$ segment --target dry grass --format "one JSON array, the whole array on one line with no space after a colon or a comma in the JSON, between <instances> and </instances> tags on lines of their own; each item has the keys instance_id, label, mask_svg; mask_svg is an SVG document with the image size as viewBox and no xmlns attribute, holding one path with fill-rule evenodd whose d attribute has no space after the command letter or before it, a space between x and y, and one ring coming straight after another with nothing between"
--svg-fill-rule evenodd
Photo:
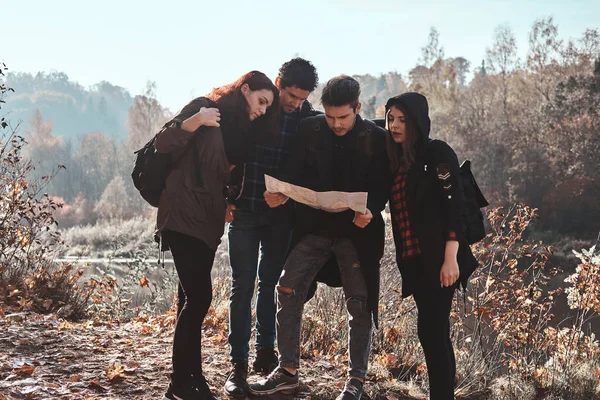
<instances>
[{"instance_id":1,"label":"dry grass","mask_svg":"<svg viewBox=\"0 0 600 400\"><path fill-rule=\"evenodd\" d=\"M483 266L474 274L467 296L457 295L453 312L453 338L458 366L456 396L462 399L526 399L544 398L595 399L600 392L600 369L598 344L594 337L584 334L587 320L597 316L599 264L594 251L579 254L580 265L571 278L573 315L568 326L551 325L552 311L559 293L551 293L546 286L553 273L547 263L549 249L541 244L525 241L522 235L536 211L523 207L517 207L510 210L495 210L491 216L495 227L487 240L474 248ZM400 293L401 280L395 264L393 242L389 231L381 272L380 327L374 334L366 394L372 399L423 399L428 391L427 373L416 331L416 310L412 299L402 300ZM173 304L176 280L172 265L163 270L143 262L155 257L143 252L133 253L136 242L144 251L155 252L148 237L147 221L136 220L120 225L102 223L97 226L70 230L66 237L81 246L102 242L99 238L133 240L113 254L138 254L140 263L122 268L120 279L111 281L109 272L97 277L96 296L90 308L95 314L109 318L127 318L141 313L161 313ZM331 398L336 395L347 371L347 338L346 315L342 290L320 285L316 295L305 307L302 346L303 364L311 367L303 372L313 398ZM213 305L205 323L221 332L227 331L230 278L226 236L217 254L213 274ZM148 285L140 286L140 277L149 277ZM101 248L110 249L110 245L103 244Z\"/></svg>"}]
</instances>

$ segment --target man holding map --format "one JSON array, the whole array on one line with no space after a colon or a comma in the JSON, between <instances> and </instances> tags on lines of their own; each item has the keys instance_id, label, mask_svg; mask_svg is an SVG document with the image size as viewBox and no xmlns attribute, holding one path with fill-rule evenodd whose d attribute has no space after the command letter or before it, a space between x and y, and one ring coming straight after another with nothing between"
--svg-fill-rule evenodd
<instances>
[{"instance_id":1,"label":"man holding map","mask_svg":"<svg viewBox=\"0 0 600 400\"><path fill-rule=\"evenodd\" d=\"M336 269L327 272L336 274L341 278L349 319L349 377L338 400L360 399L366 374L371 341L372 315L376 325L379 284L379 262L383 254L384 238L384 224L381 214L388 197L388 191L391 186L385 146L385 131L370 121L364 120L358 115L361 106L359 102L360 84L351 77L343 75L331 79L324 88L321 99L326 114L302 120L298 130L298 140L287 164L277 178L283 182L271 181L276 185L293 184L310 190L296 198L295 219L292 249L286 262L278 284L277 339L280 353L279 366L265 379L249 386L254 395L267 395L297 387L300 356L300 338L303 307L313 281L322 268L333 256L337 261ZM265 200L270 207L277 207L289 200L285 194L266 191ZM315 198L309 191L319 192ZM324 197L322 192L333 192Z\"/></svg>"}]
</instances>

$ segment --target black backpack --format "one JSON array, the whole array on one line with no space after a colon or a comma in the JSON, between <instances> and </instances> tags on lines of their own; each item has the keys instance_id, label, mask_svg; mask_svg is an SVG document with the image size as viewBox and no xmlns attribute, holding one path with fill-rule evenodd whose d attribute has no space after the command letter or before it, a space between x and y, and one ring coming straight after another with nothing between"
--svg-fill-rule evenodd
<instances>
[{"instance_id":1,"label":"black backpack","mask_svg":"<svg viewBox=\"0 0 600 400\"><path fill-rule=\"evenodd\" d=\"M131 175L134 185L141 195L144 200L154 207L158 207L162 191L165 189L167 178L172 170L174 162L171 153L158 153L154 145L160 132L159 132L148 142L140 149L135 152L136 157L134 167ZM197 151L195 154L196 180L201 183L201 177L199 164L197 156ZM195 136L187 145L187 151L195 148ZM161 128L161 132L173 123L179 121L174 119L170 121ZM204 130L204 127L199 128Z\"/></svg>"},{"instance_id":2,"label":"black backpack","mask_svg":"<svg viewBox=\"0 0 600 400\"><path fill-rule=\"evenodd\" d=\"M164 130L173 123L177 123L181 124L181 120L174 118L163 126L160 131L147 143L140 149L133 153L136 157L134 167L131 175L134 185L146 202L154 207L158 207L161 194L166 186L166 181L173 167L173 158L171 153L158 153L154 145L159 133ZM195 158L196 179L198 183L202 182L201 171L196 151ZM187 145L187 151L196 147L196 135ZM208 107L217 107L216 103L211 100L207 99L208 103ZM200 126L199 131L206 129L206 127Z\"/></svg>"},{"instance_id":3,"label":"black backpack","mask_svg":"<svg viewBox=\"0 0 600 400\"><path fill-rule=\"evenodd\" d=\"M466 212L466 238L469 244L473 244L479 242L486 236L486 232L484 218L481 208L488 206L489 204L477 184L471 169L471 161L465 160L460 167L460 175L462 183L465 200Z\"/></svg>"},{"instance_id":4,"label":"black backpack","mask_svg":"<svg viewBox=\"0 0 600 400\"><path fill-rule=\"evenodd\" d=\"M460 166L459 170L460 174L460 178L463 188L465 212L465 236L469 245L479 242L486 236L485 219L481 208L488 206L489 204L480 189L471 170L471 160L465 160ZM436 165L435 160L429 159L425 163ZM431 143L437 140L430 140ZM432 152L427 153L432 155Z\"/></svg>"},{"instance_id":5,"label":"black backpack","mask_svg":"<svg viewBox=\"0 0 600 400\"><path fill-rule=\"evenodd\" d=\"M172 155L169 153L161 153L157 152L154 145L159 134L157 134L140 149L134 153L136 157L134 167L131 175L135 187L140 193L144 200L154 207L158 207L161 193L165 187L167 178L172 169Z\"/></svg>"}]
</instances>

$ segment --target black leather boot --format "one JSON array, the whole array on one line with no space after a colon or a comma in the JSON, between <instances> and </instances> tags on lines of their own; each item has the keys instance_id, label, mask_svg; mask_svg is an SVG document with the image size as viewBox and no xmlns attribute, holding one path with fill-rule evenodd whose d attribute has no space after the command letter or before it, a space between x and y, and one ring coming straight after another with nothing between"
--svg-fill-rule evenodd
<instances>
[{"instance_id":1,"label":"black leather boot","mask_svg":"<svg viewBox=\"0 0 600 400\"><path fill-rule=\"evenodd\" d=\"M278 355L276 351L272 348L266 348L257 350L256 354L256 358L253 364L253 368L255 372L260 373L265 373L267 374L273 371L278 365Z\"/></svg>"},{"instance_id":2,"label":"black leather boot","mask_svg":"<svg viewBox=\"0 0 600 400\"><path fill-rule=\"evenodd\" d=\"M225 384L225 389L226 393L230 396L237 397L244 397L249 394L249 390L247 381L248 371L248 363L233 363L233 367L229 375Z\"/></svg>"}]
</instances>

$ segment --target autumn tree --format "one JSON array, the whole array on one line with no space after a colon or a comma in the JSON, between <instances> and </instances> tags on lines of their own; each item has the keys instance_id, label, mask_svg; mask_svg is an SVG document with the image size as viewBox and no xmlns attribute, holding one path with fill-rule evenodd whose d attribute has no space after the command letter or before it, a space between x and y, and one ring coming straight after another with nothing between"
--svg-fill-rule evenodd
<instances>
[{"instance_id":1,"label":"autumn tree","mask_svg":"<svg viewBox=\"0 0 600 400\"><path fill-rule=\"evenodd\" d=\"M55 175L53 179L48 182L46 189L48 192L54 194L61 193L61 196L70 199L76 195L73 185L73 181L69 179L67 172L72 166L71 141L53 132L53 123L44 119L40 111L37 108L32 118L26 126L25 135L24 135L27 145L24 149L24 153L25 157L31 160L33 168L30 174L30 178L34 180L44 176L50 176Z\"/></svg>"}]
</instances>

